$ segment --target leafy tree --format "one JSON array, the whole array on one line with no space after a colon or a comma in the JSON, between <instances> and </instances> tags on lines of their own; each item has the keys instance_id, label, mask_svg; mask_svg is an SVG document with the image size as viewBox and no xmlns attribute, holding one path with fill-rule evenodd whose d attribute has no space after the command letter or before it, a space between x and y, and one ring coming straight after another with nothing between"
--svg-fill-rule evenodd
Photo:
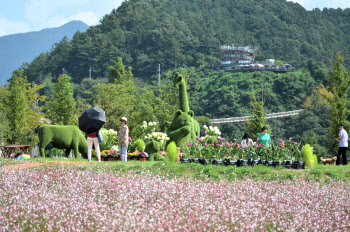
<instances>
[{"instance_id":1,"label":"leafy tree","mask_svg":"<svg viewBox=\"0 0 350 232\"><path fill-rule=\"evenodd\" d=\"M8 124L6 126L8 130L6 134L5 133L6 141L9 143L17 144L25 141L25 139L28 135L32 134L34 130L38 125L42 114L40 113L41 109L38 105L38 101L44 101L46 97L39 94L39 90L45 86L43 85L37 85L33 83L28 83L26 78L23 74L23 70L16 70L13 74L10 80L9 79L10 84L2 88L1 95L1 108L4 114L1 116L4 117L5 115ZM25 142L31 142L30 140Z\"/></svg>"},{"instance_id":2,"label":"leafy tree","mask_svg":"<svg viewBox=\"0 0 350 232\"><path fill-rule=\"evenodd\" d=\"M110 82L120 83L121 82L124 80L125 71L125 67L122 61L122 59L123 58L119 57L117 59L117 63L116 61L112 62L114 63L114 65L109 67L109 78Z\"/></svg>"},{"instance_id":3,"label":"leafy tree","mask_svg":"<svg viewBox=\"0 0 350 232\"><path fill-rule=\"evenodd\" d=\"M50 100L46 102L47 116L51 120L53 124L66 125L72 125L76 124L76 102L73 96L73 89L70 82L71 77L64 74L58 78L58 82L54 86L54 97L50 99Z\"/></svg>"},{"instance_id":4,"label":"leafy tree","mask_svg":"<svg viewBox=\"0 0 350 232\"><path fill-rule=\"evenodd\" d=\"M350 112L349 108L350 104L350 99L348 95L350 88L350 77L348 74L348 72L343 65L344 58L338 54L336 61L332 65L332 71L331 75L327 76L327 82L326 91L323 92L319 91L319 93L323 98L326 102L330 108L329 114L331 118L330 125L330 140L331 144L335 144L333 139L338 133L338 124L342 123L348 131L350 128L350 124L347 118Z\"/></svg>"},{"instance_id":5,"label":"leafy tree","mask_svg":"<svg viewBox=\"0 0 350 232\"><path fill-rule=\"evenodd\" d=\"M264 104L262 101L260 102L257 101L254 93L252 93L251 96L251 103L253 117L251 118L247 121L248 125L248 127L247 129L250 134L252 139L255 140L256 140L258 136L261 132L261 130L263 126L268 126L265 124L266 118L266 113L263 108ZM269 128L269 134L271 134L271 128Z\"/></svg>"}]
</instances>

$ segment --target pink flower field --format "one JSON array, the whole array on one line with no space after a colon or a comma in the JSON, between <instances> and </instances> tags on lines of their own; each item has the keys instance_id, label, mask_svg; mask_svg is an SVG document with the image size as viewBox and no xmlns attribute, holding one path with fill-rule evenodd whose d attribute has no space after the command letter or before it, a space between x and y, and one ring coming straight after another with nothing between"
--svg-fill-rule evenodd
<instances>
[{"instance_id":1,"label":"pink flower field","mask_svg":"<svg viewBox=\"0 0 350 232\"><path fill-rule=\"evenodd\" d=\"M111 172L100 166L97 171L68 166L52 168L48 171L28 169L15 171L0 168L0 231L350 231L350 187L348 183L336 182L325 184L300 181L296 182L290 181L285 182L225 181L218 182L208 181L199 181L183 178L175 178L171 179L146 173L141 174L131 173L127 175L117 172Z\"/></svg>"}]
</instances>

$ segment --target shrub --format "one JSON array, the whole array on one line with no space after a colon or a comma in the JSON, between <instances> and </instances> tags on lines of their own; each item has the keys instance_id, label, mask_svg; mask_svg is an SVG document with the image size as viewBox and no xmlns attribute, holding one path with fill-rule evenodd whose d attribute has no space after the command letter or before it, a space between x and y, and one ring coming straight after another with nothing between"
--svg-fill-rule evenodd
<instances>
[{"instance_id":1,"label":"shrub","mask_svg":"<svg viewBox=\"0 0 350 232\"><path fill-rule=\"evenodd\" d=\"M176 162L177 156L177 147L175 142L170 142L166 149L168 160L171 162Z\"/></svg>"},{"instance_id":2,"label":"shrub","mask_svg":"<svg viewBox=\"0 0 350 232\"><path fill-rule=\"evenodd\" d=\"M315 158L314 158L315 156L317 160L317 157L313 154L310 144L305 144L302 150L302 156L304 160L305 164L305 166L310 167L314 166L315 164ZM316 162L317 164L317 161Z\"/></svg>"},{"instance_id":3,"label":"shrub","mask_svg":"<svg viewBox=\"0 0 350 232\"><path fill-rule=\"evenodd\" d=\"M142 152L144 152L145 148L145 144L143 140L139 139L138 139L136 143L137 151Z\"/></svg>"}]
</instances>

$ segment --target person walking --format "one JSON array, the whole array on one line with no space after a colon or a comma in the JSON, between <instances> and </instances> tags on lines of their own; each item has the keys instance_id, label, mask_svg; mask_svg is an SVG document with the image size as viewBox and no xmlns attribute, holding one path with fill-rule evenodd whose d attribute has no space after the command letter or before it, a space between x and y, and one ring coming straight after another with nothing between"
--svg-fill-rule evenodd
<instances>
[{"instance_id":1,"label":"person walking","mask_svg":"<svg viewBox=\"0 0 350 232\"><path fill-rule=\"evenodd\" d=\"M127 124L127 119L126 117L122 117L120 120L122 125L119 130L118 134L118 138L120 147L120 152L121 160L125 162L127 162L127 151L129 140L128 135L129 137L129 130Z\"/></svg>"},{"instance_id":2,"label":"person walking","mask_svg":"<svg viewBox=\"0 0 350 232\"><path fill-rule=\"evenodd\" d=\"M241 141L241 146L246 147L253 146L254 144L253 140L251 139L250 138L250 134L247 132L246 132L243 137Z\"/></svg>"},{"instance_id":3,"label":"person walking","mask_svg":"<svg viewBox=\"0 0 350 232\"><path fill-rule=\"evenodd\" d=\"M265 125L262 129L262 133L260 135L259 133L258 140L258 144L264 144L267 148L270 144L271 138L269 134L267 134L268 129Z\"/></svg>"},{"instance_id":4,"label":"person walking","mask_svg":"<svg viewBox=\"0 0 350 232\"><path fill-rule=\"evenodd\" d=\"M100 150L98 134L100 132L92 132L94 133L87 134L88 150L88 161L91 162L91 160L92 146L94 145L96 152L98 160L98 162L101 162Z\"/></svg>"},{"instance_id":5,"label":"person walking","mask_svg":"<svg viewBox=\"0 0 350 232\"><path fill-rule=\"evenodd\" d=\"M334 140L339 141L339 148L337 156L336 165L340 165L340 160L342 160L342 164L345 165L347 165L347 161L346 152L348 145L348 135L345 129L344 128L343 124L339 124L338 127L339 131L340 131L337 138L334 138Z\"/></svg>"}]
</instances>

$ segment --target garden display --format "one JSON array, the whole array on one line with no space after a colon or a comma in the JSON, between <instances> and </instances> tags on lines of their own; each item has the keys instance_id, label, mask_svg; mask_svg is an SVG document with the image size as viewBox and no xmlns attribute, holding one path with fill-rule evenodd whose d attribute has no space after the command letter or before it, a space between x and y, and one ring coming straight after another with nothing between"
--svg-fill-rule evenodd
<instances>
[{"instance_id":1,"label":"garden display","mask_svg":"<svg viewBox=\"0 0 350 232\"><path fill-rule=\"evenodd\" d=\"M85 137L79 128L75 126L51 125L43 125L39 127L39 149L41 157L45 157L45 150L55 148L62 149L66 149L65 155L68 156L73 149L75 157L79 157L78 156L79 151L83 157L87 157L87 150L88 146L87 141Z\"/></svg>"}]
</instances>

